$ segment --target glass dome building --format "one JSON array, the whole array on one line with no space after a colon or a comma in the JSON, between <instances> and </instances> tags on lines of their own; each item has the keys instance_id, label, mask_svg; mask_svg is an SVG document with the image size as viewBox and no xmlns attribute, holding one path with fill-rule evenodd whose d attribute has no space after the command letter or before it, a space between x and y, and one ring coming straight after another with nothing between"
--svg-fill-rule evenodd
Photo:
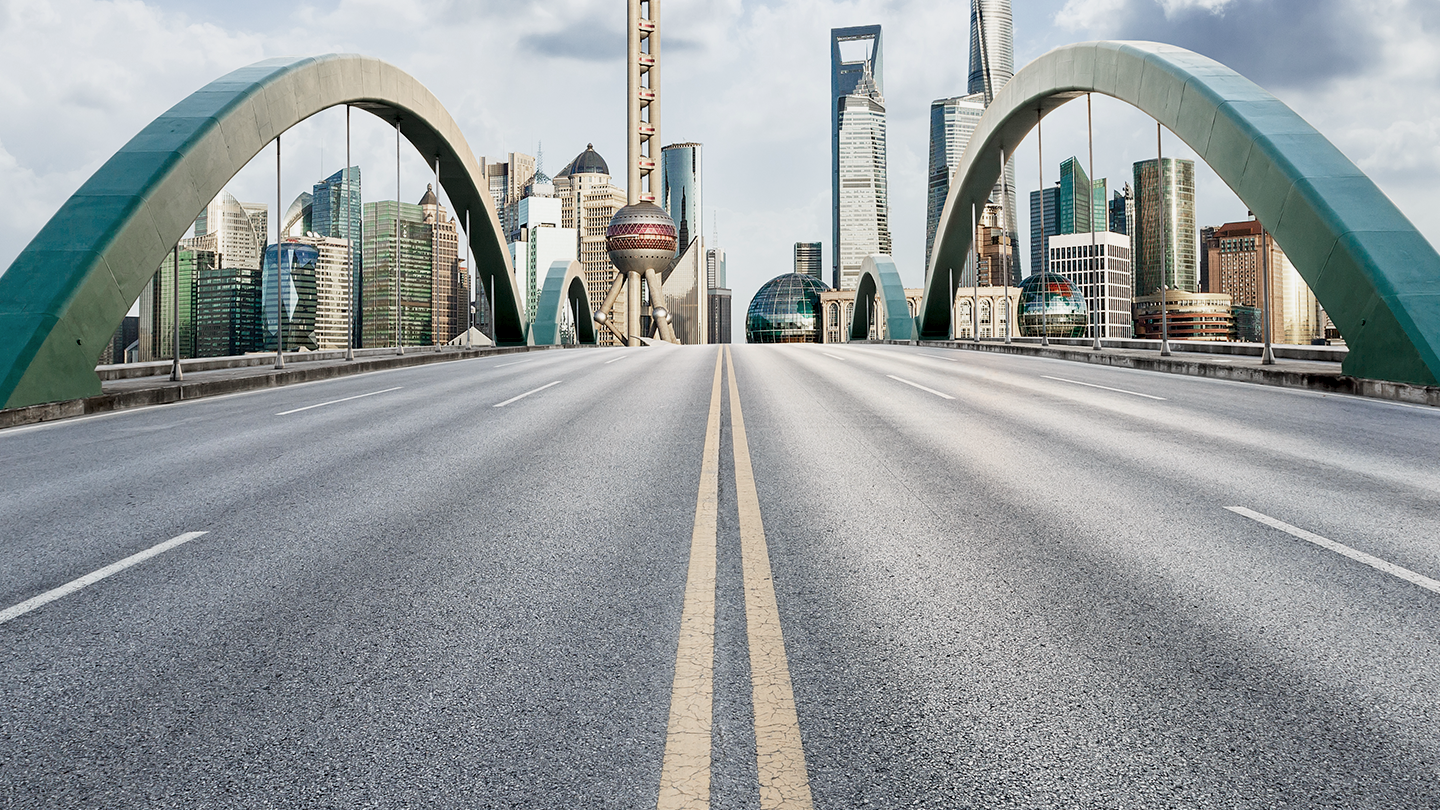
<instances>
[{"instance_id":1,"label":"glass dome building","mask_svg":"<svg viewBox=\"0 0 1440 810\"><path fill-rule=\"evenodd\" d=\"M789 273L777 277L764 284L750 301L746 321L746 340L750 343L791 343L820 342L820 293L830 289L825 283L811 276L794 273Z\"/></svg>"},{"instance_id":2,"label":"glass dome building","mask_svg":"<svg viewBox=\"0 0 1440 810\"><path fill-rule=\"evenodd\" d=\"M1018 305L1018 321L1021 335L1039 337L1043 333L1052 338L1084 338L1088 322L1088 309L1084 298L1075 285L1062 275L1050 272L1029 275L1021 284Z\"/></svg>"}]
</instances>

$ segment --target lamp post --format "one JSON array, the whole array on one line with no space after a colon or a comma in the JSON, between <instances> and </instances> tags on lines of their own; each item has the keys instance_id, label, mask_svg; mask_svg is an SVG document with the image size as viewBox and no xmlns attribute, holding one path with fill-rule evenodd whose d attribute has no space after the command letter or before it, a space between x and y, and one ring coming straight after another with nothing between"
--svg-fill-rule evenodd
<instances>
[{"instance_id":1,"label":"lamp post","mask_svg":"<svg viewBox=\"0 0 1440 810\"><path fill-rule=\"evenodd\" d=\"M1004 343L1011 344L1011 313L1009 309L1009 283L1011 279L1010 262L1014 258L1009 255L1015 245L1011 236L1011 225L1008 218L1008 204L1010 191L1006 179L1006 158L1003 144L1000 149L1000 174L1002 190L1001 201L1002 210L1001 218L1004 246L1002 253L1002 275L1005 292L1005 330Z\"/></svg>"},{"instance_id":2,"label":"lamp post","mask_svg":"<svg viewBox=\"0 0 1440 810\"><path fill-rule=\"evenodd\" d=\"M346 361L354 361L354 345L355 311L359 298L359 292L356 277L355 256L353 234L353 212L350 205L349 186L348 180L351 161L351 105L346 104L346 159L341 175L341 192L345 221L345 238L347 242L350 275L349 298L347 309L347 336Z\"/></svg>"},{"instance_id":3,"label":"lamp post","mask_svg":"<svg viewBox=\"0 0 1440 810\"><path fill-rule=\"evenodd\" d=\"M400 120L398 116L395 123L396 147L396 202L394 238L394 262L396 325L396 355L404 355L403 338L403 308L401 290L401 264L400 260L401 240L401 171Z\"/></svg>"},{"instance_id":4,"label":"lamp post","mask_svg":"<svg viewBox=\"0 0 1440 810\"><path fill-rule=\"evenodd\" d=\"M1162 139L1163 127L1157 120L1157 207L1160 223L1160 263L1161 279L1160 290L1161 298L1162 334L1160 356L1165 357L1172 355L1168 337L1168 306L1167 302L1168 272L1168 247L1166 233L1166 224L1168 212L1164 199L1163 144Z\"/></svg>"},{"instance_id":5,"label":"lamp post","mask_svg":"<svg viewBox=\"0 0 1440 810\"><path fill-rule=\"evenodd\" d=\"M1268 243L1269 239L1267 231L1262 224L1260 246L1262 253L1262 272L1263 298L1262 327L1264 344L1261 365L1274 365L1275 361L1272 345L1271 301L1269 248Z\"/></svg>"},{"instance_id":6,"label":"lamp post","mask_svg":"<svg viewBox=\"0 0 1440 810\"><path fill-rule=\"evenodd\" d=\"M1048 346L1048 276L1049 254L1045 231L1045 186L1043 180L1043 134L1041 129L1043 121L1043 111L1037 107L1037 149L1039 161L1040 215L1040 252L1042 259L1042 267L1037 271L1041 274L1039 280L1039 297L1042 313L1042 333L1041 346Z\"/></svg>"},{"instance_id":7,"label":"lamp post","mask_svg":"<svg viewBox=\"0 0 1440 810\"><path fill-rule=\"evenodd\" d=\"M1092 350L1101 351L1102 316L1105 312L1108 304L1108 279L1104 264L1098 255L1097 242L1097 224L1094 220L1094 197L1095 173L1094 167L1092 94L1087 92L1087 140L1089 152L1090 186L1089 197L1092 243L1092 248L1089 260L1089 270L1092 274L1096 305L1094 315L1094 339Z\"/></svg>"},{"instance_id":8,"label":"lamp post","mask_svg":"<svg viewBox=\"0 0 1440 810\"><path fill-rule=\"evenodd\" d=\"M183 377L180 360L179 298L180 294L178 264L178 242L172 252L172 273L173 283L171 312L172 316L173 358L170 379L177 382L182 381Z\"/></svg>"},{"instance_id":9,"label":"lamp post","mask_svg":"<svg viewBox=\"0 0 1440 810\"><path fill-rule=\"evenodd\" d=\"M275 211L276 237L275 287L276 297L276 331L277 345L275 369L284 369L283 344L283 311L281 273L282 266L281 257L282 230L281 185L281 138L277 133L276 140L276 207Z\"/></svg>"}]
</instances>

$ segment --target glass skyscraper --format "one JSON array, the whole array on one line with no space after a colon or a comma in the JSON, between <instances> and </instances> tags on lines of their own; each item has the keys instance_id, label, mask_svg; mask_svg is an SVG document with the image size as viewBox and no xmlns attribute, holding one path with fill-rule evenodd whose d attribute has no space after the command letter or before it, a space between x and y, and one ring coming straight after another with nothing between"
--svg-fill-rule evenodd
<instances>
[{"instance_id":1,"label":"glass skyscraper","mask_svg":"<svg viewBox=\"0 0 1440 810\"><path fill-rule=\"evenodd\" d=\"M266 247L260 293L264 350L275 351L277 332L283 340L282 349L288 351L318 348L316 340L316 267L319 254L314 246L295 242L284 242L279 247L279 282L277 290L277 246L272 244ZM277 292L281 305L277 321Z\"/></svg>"},{"instance_id":2,"label":"glass skyscraper","mask_svg":"<svg viewBox=\"0 0 1440 810\"><path fill-rule=\"evenodd\" d=\"M1133 246L1132 267L1136 298L1155 294L1163 283L1174 289L1198 293L1197 231L1195 213L1195 182L1194 161L1165 157L1162 172L1156 159L1134 163L1135 213L1131 234Z\"/></svg>"},{"instance_id":3,"label":"glass skyscraper","mask_svg":"<svg viewBox=\"0 0 1440 810\"><path fill-rule=\"evenodd\" d=\"M958 169L966 147L985 109L985 99L982 93L932 101L930 111L929 172L927 185L926 264L928 269L940 219L949 193L952 177Z\"/></svg>"},{"instance_id":4,"label":"glass skyscraper","mask_svg":"<svg viewBox=\"0 0 1440 810\"><path fill-rule=\"evenodd\" d=\"M663 179L662 194L662 206L675 222L681 253L689 246L691 240L701 236L703 220L702 197L702 145L698 143L680 143L664 146L662 150Z\"/></svg>"},{"instance_id":5,"label":"glass skyscraper","mask_svg":"<svg viewBox=\"0 0 1440 810\"><path fill-rule=\"evenodd\" d=\"M399 319L404 346L428 345L433 342L431 307L433 291L432 223L426 223L423 208L419 205L387 200L363 205L365 237L362 262L365 269L361 290L362 344L365 348L395 346L397 322L396 298L398 281L400 304Z\"/></svg>"},{"instance_id":6,"label":"glass skyscraper","mask_svg":"<svg viewBox=\"0 0 1440 810\"><path fill-rule=\"evenodd\" d=\"M233 356L263 350L264 342L260 321L261 270L253 268L223 268L209 266L200 268L196 287L196 327L197 357Z\"/></svg>"},{"instance_id":7,"label":"glass skyscraper","mask_svg":"<svg viewBox=\"0 0 1440 810\"><path fill-rule=\"evenodd\" d=\"M836 288L852 289L857 282L861 264L868 254L891 254L891 236L888 224L888 187L886 165L886 122L883 92L883 63L880 25L832 29L832 168L833 278Z\"/></svg>"}]
</instances>

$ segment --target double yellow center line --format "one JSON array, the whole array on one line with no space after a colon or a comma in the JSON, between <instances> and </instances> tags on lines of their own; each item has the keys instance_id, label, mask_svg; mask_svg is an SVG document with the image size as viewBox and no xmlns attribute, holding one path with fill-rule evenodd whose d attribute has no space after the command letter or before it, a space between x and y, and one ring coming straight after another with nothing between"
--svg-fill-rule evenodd
<instances>
[{"instance_id":1,"label":"double yellow center line","mask_svg":"<svg viewBox=\"0 0 1440 810\"><path fill-rule=\"evenodd\" d=\"M713 720L713 681L722 359L727 369L752 692L760 802L763 810L810 810L812 802L760 508L729 346L716 359L701 470L664 758L657 806L659 810L702 810L710 805L711 740Z\"/></svg>"}]
</instances>

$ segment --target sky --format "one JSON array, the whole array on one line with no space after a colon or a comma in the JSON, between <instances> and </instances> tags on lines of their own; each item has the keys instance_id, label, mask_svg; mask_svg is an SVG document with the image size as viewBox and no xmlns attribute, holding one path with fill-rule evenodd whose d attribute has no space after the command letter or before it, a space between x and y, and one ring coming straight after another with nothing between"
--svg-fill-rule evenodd
<instances>
[{"instance_id":1,"label":"sky","mask_svg":"<svg viewBox=\"0 0 1440 810\"><path fill-rule=\"evenodd\" d=\"M0 0L0 238L0 266L5 268L84 180L147 123L190 93L235 68L274 56L359 53L386 60L420 79L452 113L477 156L543 150L545 168L552 174L592 142L624 184L625 4L619 0L548 0L542 4L483 0L255 0L239 3L121 0ZM704 231L726 249L737 341L749 299L764 281L790 270L795 241L823 241L825 267L830 265L829 31L833 26L883 25L893 255L907 287L922 283L929 102L965 92L968 58L968 4L951 0L668 0L662 8L663 141L704 143ZM1016 69L1057 46L1094 39L1153 40L1190 48L1227 64L1288 103L1373 178L1435 245L1440 240L1440 57L1440 0L1014 0ZM282 205L341 166L345 149L344 110L323 111L283 137ZM1154 121L1119 101L1095 96L1095 173L1117 187L1156 149ZM352 146L367 201L396 195L394 132L364 112L354 112ZM1083 98L1046 117L1044 170L1052 182L1064 157L1087 155ZM1246 218L1245 206L1197 160L1197 220L1203 227ZM240 200L275 203L274 152L267 149L228 186ZM429 181L425 160L406 145L402 148L399 195L417 202ZM1022 202L1038 184L1034 133L1016 152ZM1185 145L1166 132L1165 154L1195 158ZM1028 235L1027 204L1021 204L1020 232Z\"/></svg>"}]
</instances>

